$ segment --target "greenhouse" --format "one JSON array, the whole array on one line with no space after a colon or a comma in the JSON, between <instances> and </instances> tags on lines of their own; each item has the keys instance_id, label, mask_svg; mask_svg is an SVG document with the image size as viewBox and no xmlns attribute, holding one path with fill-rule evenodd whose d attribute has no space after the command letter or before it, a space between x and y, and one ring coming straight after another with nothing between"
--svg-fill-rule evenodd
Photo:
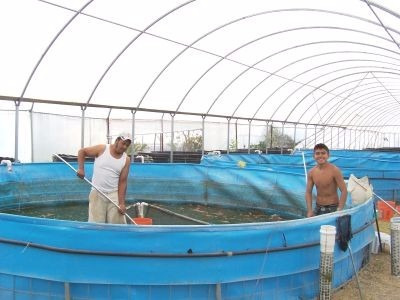
<instances>
[{"instance_id":1,"label":"greenhouse","mask_svg":"<svg viewBox=\"0 0 400 300\"><path fill-rule=\"evenodd\" d=\"M400 78L400 4L386 0L284 0L280 1L206 0L129 1L79 0L6 0L1 2L0 118L0 254L9 259L0 265L0 299L11 299L314 299L330 288L321 285L320 227L330 225L340 230L339 221L350 216L350 249L340 249L337 232L330 283L333 292L345 285L367 265L378 233L378 218L388 211L395 218L400 206L400 91L396 83ZM85 161L85 180L79 180L79 151L98 145L114 145L124 136L129 136L126 205L127 224L104 224L88 222L88 196L94 188L95 154ZM340 169L347 185L353 177L367 177L368 183L361 187L369 193L360 203L348 185L344 210L307 219L306 186L310 170L316 165L313 149L319 142L329 147L329 161ZM136 224L134 219L152 219L152 226ZM389 209L378 208L379 203L388 204ZM318 197L314 188L312 198Z\"/></svg>"}]
</instances>

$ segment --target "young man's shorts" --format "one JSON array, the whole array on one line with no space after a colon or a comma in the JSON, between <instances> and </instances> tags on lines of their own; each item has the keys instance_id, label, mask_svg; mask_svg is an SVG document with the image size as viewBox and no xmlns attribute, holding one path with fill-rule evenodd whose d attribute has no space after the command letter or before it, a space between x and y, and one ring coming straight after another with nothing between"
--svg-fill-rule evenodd
<instances>
[{"instance_id":1,"label":"young man's shorts","mask_svg":"<svg viewBox=\"0 0 400 300\"><path fill-rule=\"evenodd\" d=\"M320 215L330 213L337 211L338 205L336 204L326 205L322 205L316 204L316 207L314 213L316 215Z\"/></svg>"},{"instance_id":2,"label":"young man's shorts","mask_svg":"<svg viewBox=\"0 0 400 300\"><path fill-rule=\"evenodd\" d=\"M98 191L92 190L89 195L89 203L88 222L106 223L119 224L126 224L125 215L121 214L116 206L107 199L101 195ZM118 192L116 191L111 193L105 193L114 203L118 204Z\"/></svg>"}]
</instances>

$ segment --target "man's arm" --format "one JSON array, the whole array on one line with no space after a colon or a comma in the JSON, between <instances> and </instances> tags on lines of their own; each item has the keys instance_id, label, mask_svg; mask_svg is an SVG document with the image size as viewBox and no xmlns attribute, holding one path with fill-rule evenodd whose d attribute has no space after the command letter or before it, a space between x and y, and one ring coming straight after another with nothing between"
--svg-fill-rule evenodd
<instances>
[{"instance_id":1,"label":"man's arm","mask_svg":"<svg viewBox=\"0 0 400 300\"><path fill-rule=\"evenodd\" d=\"M119 211L121 214L125 214L126 208L125 204L125 200L127 185L127 180L129 172L130 164L130 158L128 157L127 156L125 165L121 171L119 179L118 188L118 195Z\"/></svg>"},{"instance_id":2,"label":"man's arm","mask_svg":"<svg viewBox=\"0 0 400 300\"><path fill-rule=\"evenodd\" d=\"M85 177L85 173L84 168L85 157L96 157L103 153L105 149L105 145L98 145L90 147L82 148L78 151L78 159L77 157L78 165L77 176L83 179Z\"/></svg>"},{"instance_id":3,"label":"man's arm","mask_svg":"<svg viewBox=\"0 0 400 300\"><path fill-rule=\"evenodd\" d=\"M307 217L311 217L315 215L314 214L312 207L312 191L314 184L312 177L312 172L311 170L308 174L307 179L306 191L305 196L307 208Z\"/></svg>"},{"instance_id":4,"label":"man's arm","mask_svg":"<svg viewBox=\"0 0 400 300\"><path fill-rule=\"evenodd\" d=\"M335 173L335 180L339 189L341 193L339 201L339 204L337 209L338 211L343 209L345 205L347 197L347 188L343 178L343 176L340 170L339 171L338 167Z\"/></svg>"}]
</instances>

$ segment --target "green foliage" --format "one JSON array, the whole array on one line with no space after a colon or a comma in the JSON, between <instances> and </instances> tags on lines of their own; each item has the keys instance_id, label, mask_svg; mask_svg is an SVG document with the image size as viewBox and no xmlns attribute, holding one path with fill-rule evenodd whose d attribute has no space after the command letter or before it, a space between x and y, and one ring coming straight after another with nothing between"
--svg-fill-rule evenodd
<instances>
[{"instance_id":1,"label":"green foliage","mask_svg":"<svg viewBox=\"0 0 400 300\"><path fill-rule=\"evenodd\" d=\"M259 149L261 150L266 149L266 142L268 147L269 148L280 148L280 147L293 149L295 147L295 143L294 141L289 135L285 134L282 135L281 129L280 128L276 128L271 126L268 131L267 136L257 144L254 144L250 145L250 148L255 149ZM271 135L271 131L272 129L272 133Z\"/></svg>"},{"instance_id":2,"label":"green foliage","mask_svg":"<svg viewBox=\"0 0 400 300\"><path fill-rule=\"evenodd\" d=\"M146 152L147 148L148 148L147 144L135 143L133 144L132 144L127 148L126 153L129 155L135 155L139 152Z\"/></svg>"},{"instance_id":3,"label":"green foliage","mask_svg":"<svg viewBox=\"0 0 400 300\"><path fill-rule=\"evenodd\" d=\"M182 144L182 151L193 152L200 150L202 150L202 144L203 140L202 136L196 133L194 136L190 136L190 131L186 132L188 133L183 132L184 140Z\"/></svg>"},{"instance_id":4,"label":"green foliage","mask_svg":"<svg viewBox=\"0 0 400 300\"><path fill-rule=\"evenodd\" d=\"M237 141L233 139L231 139L229 145L229 150L233 151L238 149Z\"/></svg>"}]
</instances>

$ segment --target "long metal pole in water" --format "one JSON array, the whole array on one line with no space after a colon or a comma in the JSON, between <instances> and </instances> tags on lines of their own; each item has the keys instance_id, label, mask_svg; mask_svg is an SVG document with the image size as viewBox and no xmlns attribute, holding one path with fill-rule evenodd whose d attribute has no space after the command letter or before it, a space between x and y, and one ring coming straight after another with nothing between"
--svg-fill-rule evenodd
<instances>
[{"instance_id":1,"label":"long metal pole in water","mask_svg":"<svg viewBox=\"0 0 400 300\"><path fill-rule=\"evenodd\" d=\"M85 177L83 179L88 183L95 189L105 198L111 202L111 203L119 209L121 208L114 202L105 194L100 190L89 180ZM63 162L68 166L76 173L77 173L77 170L70 164L62 158L57 154L52 154L55 156ZM137 225L135 221L125 212L124 213L124 214L132 223L133 224Z\"/></svg>"}]
</instances>

